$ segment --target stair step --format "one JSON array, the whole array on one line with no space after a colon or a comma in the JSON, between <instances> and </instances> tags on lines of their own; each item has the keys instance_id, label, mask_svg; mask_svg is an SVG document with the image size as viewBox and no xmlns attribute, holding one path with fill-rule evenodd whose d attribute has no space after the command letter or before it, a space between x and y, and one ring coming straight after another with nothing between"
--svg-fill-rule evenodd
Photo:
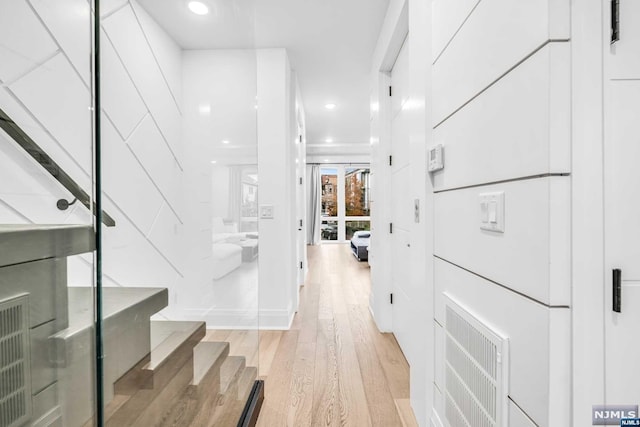
<instances>
[{"instance_id":1,"label":"stair step","mask_svg":"<svg viewBox=\"0 0 640 427\"><path fill-rule=\"evenodd\" d=\"M190 321L151 321L151 348L152 348L150 361L144 369L153 370L157 370L170 360L173 356L185 349L185 345L190 346L192 352L194 348L206 334L206 326L204 322Z\"/></svg>"},{"instance_id":2,"label":"stair step","mask_svg":"<svg viewBox=\"0 0 640 427\"><path fill-rule=\"evenodd\" d=\"M245 357L241 356L228 356L221 367L220 374L220 394L226 394L231 391L234 386L237 386L237 382L241 375L245 367Z\"/></svg>"},{"instance_id":3,"label":"stair step","mask_svg":"<svg viewBox=\"0 0 640 427\"><path fill-rule=\"evenodd\" d=\"M113 384L132 367L145 358L150 352L150 333L149 318L168 304L168 290L161 288L133 288L109 287L103 289L103 320L105 401L109 402L113 396ZM64 407L66 424L71 425L80 425L92 416L93 389L91 383L77 380L86 376L86 367L91 366L94 356L90 343L94 332L93 305L93 287L71 287L66 290L68 297L68 327L50 337L51 351L48 357L54 366L65 369L65 375L60 378L60 391L62 395L76 396Z\"/></svg>"},{"instance_id":4,"label":"stair step","mask_svg":"<svg viewBox=\"0 0 640 427\"><path fill-rule=\"evenodd\" d=\"M115 385L116 394L127 394L131 395L130 399L120 407L106 425L121 427L133 425L137 426L148 425L160 425L166 417L172 405L184 395L192 381L194 373L194 349L205 335L205 322L165 321L151 321L151 340L152 350L149 358L141 362L121 378Z\"/></svg>"},{"instance_id":5,"label":"stair step","mask_svg":"<svg viewBox=\"0 0 640 427\"><path fill-rule=\"evenodd\" d=\"M229 344L217 342L200 342L194 349L194 377L184 393L175 401L158 426L162 427L195 425L194 420L204 407L214 407L220 388L220 368L229 353Z\"/></svg>"},{"instance_id":6,"label":"stair step","mask_svg":"<svg viewBox=\"0 0 640 427\"><path fill-rule=\"evenodd\" d=\"M244 370L238 381L238 400L245 402L248 398L254 383L257 378L258 371L256 367L251 366L247 366Z\"/></svg>"},{"instance_id":7,"label":"stair step","mask_svg":"<svg viewBox=\"0 0 640 427\"><path fill-rule=\"evenodd\" d=\"M51 258L59 258L93 251L95 247L95 233L92 226L82 225L0 225L0 266L4 266Z\"/></svg>"},{"instance_id":8,"label":"stair step","mask_svg":"<svg viewBox=\"0 0 640 427\"><path fill-rule=\"evenodd\" d=\"M228 355L230 346L228 342L200 342L194 349L194 376L191 385L196 387L205 381L206 377L213 374L219 377L220 375L220 367Z\"/></svg>"}]
</instances>

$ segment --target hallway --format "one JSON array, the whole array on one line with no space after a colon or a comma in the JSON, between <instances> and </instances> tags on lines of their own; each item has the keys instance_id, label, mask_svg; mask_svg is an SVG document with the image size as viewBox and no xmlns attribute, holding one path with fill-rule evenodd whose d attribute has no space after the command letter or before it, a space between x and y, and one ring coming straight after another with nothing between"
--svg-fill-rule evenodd
<instances>
[{"instance_id":1,"label":"hallway","mask_svg":"<svg viewBox=\"0 0 640 427\"><path fill-rule=\"evenodd\" d=\"M326 244L317 246L309 246L309 271L306 283L300 293L300 308L289 331L262 334L260 354L260 373L266 380L266 394L258 422L260 427L289 426L416 426L409 403L409 367L393 335L379 333L369 311L370 275L368 263L359 262L351 255L348 245Z\"/></svg>"}]
</instances>

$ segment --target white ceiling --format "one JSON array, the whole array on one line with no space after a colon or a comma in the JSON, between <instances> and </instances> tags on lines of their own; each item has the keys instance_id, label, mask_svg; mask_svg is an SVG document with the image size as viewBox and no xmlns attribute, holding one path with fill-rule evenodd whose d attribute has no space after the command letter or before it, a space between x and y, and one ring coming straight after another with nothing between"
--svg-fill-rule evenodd
<instances>
[{"instance_id":1,"label":"white ceiling","mask_svg":"<svg viewBox=\"0 0 640 427\"><path fill-rule=\"evenodd\" d=\"M138 0L155 20L185 49L224 49L276 47L286 48L299 81L306 117L308 151L319 153L340 153L369 152L369 86L372 54L389 0L200 0L209 5L211 13L204 16L193 15L186 7L187 0ZM336 103L337 107L330 111L323 106L328 103ZM333 143L324 142L328 138L333 138Z\"/></svg>"}]
</instances>

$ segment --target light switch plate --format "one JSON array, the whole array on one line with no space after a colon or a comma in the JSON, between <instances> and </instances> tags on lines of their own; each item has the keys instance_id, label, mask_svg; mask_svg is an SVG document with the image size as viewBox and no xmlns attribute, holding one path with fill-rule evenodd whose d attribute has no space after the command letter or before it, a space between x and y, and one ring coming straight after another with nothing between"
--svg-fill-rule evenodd
<instances>
[{"instance_id":1,"label":"light switch plate","mask_svg":"<svg viewBox=\"0 0 640 427\"><path fill-rule=\"evenodd\" d=\"M428 159L428 171L432 172L440 170L444 168L444 152L443 154L444 149L442 144L438 144L429 148L427 153Z\"/></svg>"},{"instance_id":2,"label":"light switch plate","mask_svg":"<svg viewBox=\"0 0 640 427\"><path fill-rule=\"evenodd\" d=\"M272 205L260 205L260 218L263 219L273 219L274 217L274 206Z\"/></svg>"},{"instance_id":3,"label":"light switch plate","mask_svg":"<svg viewBox=\"0 0 640 427\"><path fill-rule=\"evenodd\" d=\"M479 198L480 224L481 229L490 231L503 233L505 229L505 213L504 192L494 192L490 193L480 193Z\"/></svg>"}]
</instances>

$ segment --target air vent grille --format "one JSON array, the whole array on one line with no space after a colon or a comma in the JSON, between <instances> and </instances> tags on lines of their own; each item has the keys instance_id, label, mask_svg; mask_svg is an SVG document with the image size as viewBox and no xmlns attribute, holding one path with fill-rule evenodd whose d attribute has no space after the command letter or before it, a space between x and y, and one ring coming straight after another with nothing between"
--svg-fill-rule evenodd
<instances>
[{"instance_id":1,"label":"air vent grille","mask_svg":"<svg viewBox=\"0 0 640 427\"><path fill-rule=\"evenodd\" d=\"M507 388L507 359L508 341L479 320L445 294L446 307L445 324L446 337L445 348L445 365L446 415L449 427L497 427L506 426Z\"/></svg>"},{"instance_id":2,"label":"air vent grille","mask_svg":"<svg viewBox=\"0 0 640 427\"><path fill-rule=\"evenodd\" d=\"M12 427L22 425L30 416L30 393L28 331L27 310L28 312L27 295L0 302L0 427Z\"/></svg>"}]
</instances>

